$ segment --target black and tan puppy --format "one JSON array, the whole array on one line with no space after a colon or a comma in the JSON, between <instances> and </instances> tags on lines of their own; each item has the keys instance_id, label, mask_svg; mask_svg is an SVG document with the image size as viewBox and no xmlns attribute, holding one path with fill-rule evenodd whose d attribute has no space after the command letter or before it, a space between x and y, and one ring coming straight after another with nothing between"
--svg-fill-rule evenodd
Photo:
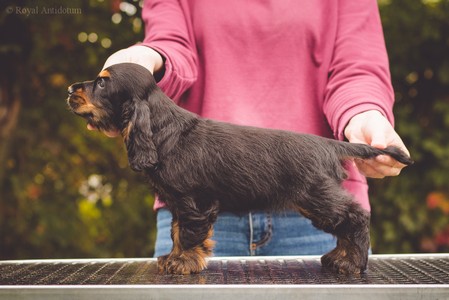
<instances>
[{"instance_id":1,"label":"black and tan puppy","mask_svg":"<svg viewBox=\"0 0 449 300\"><path fill-rule=\"evenodd\" d=\"M345 160L372 158L386 153L407 166L413 162L397 148L389 147L383 150L360 144L353 144L315 136L283 131L233 125L202 118L179 107L158 88L150 72L136 64L125 63L112 66L101 72L95 80L74 84L68 88L69 95L68 104L74 113L83 117L93 126L105 131L120 130L125 141L130 165L132 169L146 174L154 188L173 215L172 230L173 248L170 254L158 259L160 272L183 274L201 272L206 266L206 258L212 254L213 225L219 211L243 212L250 210L295 210L310 218L315 226L337 237L337 248L322 257L322 264L338 272L350 274L363 272L366 268L368 259L370 214L359 206L340 185L347 175L342 165Z\"/></svg>"}]
</instances>

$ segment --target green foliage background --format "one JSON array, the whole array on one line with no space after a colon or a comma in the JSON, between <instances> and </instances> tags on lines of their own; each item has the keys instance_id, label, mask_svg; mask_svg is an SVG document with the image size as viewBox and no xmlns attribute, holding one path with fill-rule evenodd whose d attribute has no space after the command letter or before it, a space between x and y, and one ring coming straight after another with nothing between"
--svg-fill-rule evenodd
<instances>
[{"instance_id":1,"label":"green foliage background","mask_svg":"<svg viewBox=\"0 0 449 300\"><path fill-rule=\"evenodd\" d=\"M389 56L393 83L396 94L395 112L396 118L396 128L410 150L416 164L405 170L400 177L379 181L372 181L371 189L372 193L371 203L373 211L372 224L373 248L376 252L388 253L401 252L449 252L449 0L424 0L418 1L398 0L380 1L381 14Z\"/></svg>"},{"instance_id":2,"label":"green foliage background","mask_svg":"<svg viewBox=\"0 0 449 300\"><path fill-rule=\"evenodd\" d=\"M129 170L123 143L120 139L108 139L104 135L87 131L85 122L69 113L66 105L67 87L71 83L95 77L108 56L115 51L132 45L143 37L139 3L131 2L126 6L120 5L120 1L75 0L71 1L29 1L3 3L0 12L1 39L0 58L2 77L1 87L9 97L2 105L8 105L7 101L20 103L20 112L8 138L1 137L1 146L7 154L0 158L0 258L99 257L152 256L155 231L154 227L153 198L149 188L141 177ZM79 9L72 12L57 14L45 14L42 10L60 7ZM39 10L28 15L16 10L17 7ZM117 25L111 21L112 16L121 20ZM106 49L102 44L108 45L108 38L112 45Z\"/></svg>"},{"instance_id":3,"label":"green foliage background","mask_svg":"<svg viewBox=\"0 0 449 300\"><path fill-rule=\"evenodd\" d=\"M71 116L66 107L66 89L69 84L95 77L108 56L117 50L132 45L143 38L143 25L140 18L141 2L131 0L81 0L65 1L7 0L0 3L0 259L88 257L143 257L152 255L155 232L155 217L152 210L153 200L149 187L141 176L130 171L127 165L126 155L121 139L109 139L98 133L86 131L83 120ZM398 177L371 181L373 252L378 253L433 252L449 252L449 4L448 0L384 0L379 2L396 94L396 126L417 163ZM64 13L44 13L43 8L74 8ZM37 10L27 12L24 8Z\"/></svg>"}]
</instances>

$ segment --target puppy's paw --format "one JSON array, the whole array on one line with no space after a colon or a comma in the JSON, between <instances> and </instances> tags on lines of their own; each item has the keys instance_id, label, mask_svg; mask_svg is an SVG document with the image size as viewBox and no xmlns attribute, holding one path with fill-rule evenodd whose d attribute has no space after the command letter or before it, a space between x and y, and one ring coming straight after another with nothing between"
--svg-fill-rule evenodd
<instances>
[{"instance_id":1,"label":"puppy's paw","mask_svg":"<svg viewBox=\"0 0 449 300\"><path fill-rule=\"evenodd\" d=\"M367 254L361 254L357 251L348 250L341 247L338 247L333 250L322 257L321 260L322 266L330 269L337 273L341 274L350 275L357 275L362 273L366 270L367 266Z\"/></svg>"},{"instance_id":2,"label":"puppy's paw","mask_svg":"<svg viewBox=\"0 0 449 300\"><path fill-rule=\"evenodd\" d=\"M187 251L178 255L168 255L162 256L158 258L158 269L160 273L164 274L171 274L186 275L200 272L206 268L207 264L205 258L199 255L193 251Z\"/></svg>"},{"instance_id":3,"label":"puppy's paw","mask_svg":"<svg viewBox=\"0 0 449 300\"><path fill-rule=\"evenodd\" d=\"M160 256L157 259L157 264L159 273L162 274L167 273L166 268L167 262L170 255L169 253L168 255Z\"/></svg>"}]
</instances>

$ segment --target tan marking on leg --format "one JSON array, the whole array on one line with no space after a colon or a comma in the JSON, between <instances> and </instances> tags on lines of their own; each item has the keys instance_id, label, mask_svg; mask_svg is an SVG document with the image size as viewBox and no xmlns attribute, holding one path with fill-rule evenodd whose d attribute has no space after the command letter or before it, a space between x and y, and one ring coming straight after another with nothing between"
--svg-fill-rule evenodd
<instances>
[{"instance_id":1,"label":"tan marking on leg","mask_svg":"<svg viewBox=\"0 0 449 300\"><path fill-rule=\"evenodd\" d=\"M182 250L179 239L179 225L175 220L172 225L172 231L173 247L172 252L168 255L158 258L159 271L162 273L181 274L187 274L198 273L207 267L206 258L212 255L212 250L215 244L215 242L210 239L213 235L213 227L210 228L206 240L201 244L191 249L186 250Z\"/></svg>"},{"instance_id":2,"label":"tan marking on leg","mask_svg":"<svg viewBox=\"0 0 449 300\"><path fill-rule=\"evenodd\" d=\"M171 254L176 255L178 255L182 253L182 247L180 242L179 231L179 225L177 221L173 221L172 226L172 234L171 232L173 242L173 246Z\"/></svg>"}]
</instances>

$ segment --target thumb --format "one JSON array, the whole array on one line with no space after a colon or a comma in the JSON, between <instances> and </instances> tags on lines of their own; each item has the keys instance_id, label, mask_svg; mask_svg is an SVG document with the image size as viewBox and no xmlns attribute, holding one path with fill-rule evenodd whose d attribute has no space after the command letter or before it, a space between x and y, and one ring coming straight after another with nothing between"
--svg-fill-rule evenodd
<instances>
[{"instance_id":1,"label":"thumb","mask_svg":"<svg viewBox=\"0 0 449 300\"><path fill-rule=\"evenodd\" d=\"M372 134L371 141L370 145L376 148L380 149L384 149L387 147L387 143L385 135L382 131L378 130L375 130Z\"/></svg>"}]
</instances>

